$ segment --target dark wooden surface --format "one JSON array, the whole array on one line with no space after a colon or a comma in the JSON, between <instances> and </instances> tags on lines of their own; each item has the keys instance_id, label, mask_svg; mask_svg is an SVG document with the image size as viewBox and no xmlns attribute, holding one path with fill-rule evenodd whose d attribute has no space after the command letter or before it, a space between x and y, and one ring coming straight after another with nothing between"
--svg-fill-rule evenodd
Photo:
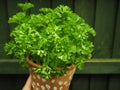
<instances>
[{"instance_id":1,"label":"dark wooden surface","mask_svg":"<svg viewBox=\"0 0 120 90\"><path fill-rule=\"evenodd\" d=\"M85 19L87 23L91 25L96 30L97 34L95 38L91 38L91 39L94 43L95 47L95 49L93 53L93 59L91 60L86 61L84 70L78 71L77 69L73 79L70 88L70 90L120 90L120 24L120 0L0 0L0 90L21 90L28 76L28 70L21 67L17 60L12 56L7 56L5 52L4 51L4 43L10 40L9 34L12 29L15 26L7 23L9 17L10 17L14 14L19 10L17 7L17 3L22 2L27 2L29 1L35 4L35 9L31 10L31 13L37 13L39 8L45 7L49 7L54 8L60 4L67 5L75 12Z\"/></svg>"}]
</instances>

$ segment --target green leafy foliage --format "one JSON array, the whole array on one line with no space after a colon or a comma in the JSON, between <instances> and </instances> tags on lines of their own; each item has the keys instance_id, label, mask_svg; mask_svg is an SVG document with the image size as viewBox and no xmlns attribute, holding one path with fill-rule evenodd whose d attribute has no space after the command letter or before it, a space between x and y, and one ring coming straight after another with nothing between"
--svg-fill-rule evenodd
<instances>
[{"instance_id":1,"label":"green leafy foliage","mask_svg":"<svg viewBox=\"0 0 120 90\"><path fill-rule=\"evenodd\" d=\"M34 5L30 3L19 3L18 6L19 7L24 11L28 11L27 10L34 7Z\"/></svg>"},{"instance_id":2,"label":"green leafy foliage","mask_svg":"<svg viewBox=\"0 0 120 90\"><path fill-rule=\"evenodd\" d=\"M57 76L60 76L65 74L68 66L72 64L76 65L79 69L83 68L84 62L86 59L90 59L92 55L91 53L93 50L94 45L93 44L89 39L90 34L91 35L95 36L95 32L93 28L88 25L84 20L84 19L79 16L75 13L73 13L71 9L67 6L60 5L54 9L48 8L43 8L39 9L39 13L37 14L28 14L27 11L34 6L33 4L29 3L21 4L21 3L17 5L23 10L20 12L16 13L13 17L9 18L9 23L15 23L17 24L9 35L13 38L5 45L5 51L9 54L13 54L20 59L20 61L22 65L26 65L26 61L25 58L28 54L29 55L31 60L32 60L36 63L41 65L43 67L41 68L33 68L33 71L42 75L43 78L50 78L53 74Z\"/></svg>"}]
</instances>

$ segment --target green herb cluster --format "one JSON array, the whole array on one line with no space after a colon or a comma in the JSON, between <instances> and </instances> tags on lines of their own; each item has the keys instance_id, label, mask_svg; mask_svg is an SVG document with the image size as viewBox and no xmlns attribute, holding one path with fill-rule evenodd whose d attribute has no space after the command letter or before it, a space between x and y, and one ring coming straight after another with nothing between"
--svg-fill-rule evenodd
<instances>
[{"instance_id":1,"label":"green herb cluster","mask_svg":"<svg viewBox=\"0 0 120 90\"><path fill-rule=\"evenodd\" d=\"M68 66L72 64L73 64L80 69L81 69L84 63L84 59L85 60L92 57L91 53L93 50L94 45L93 44L89 39L90 34L91 35L95 36L95 32L92 27L91 27L84 21L85 20L75 13L73 13L71 9L67 6L61 5L55 8L56 9L47 8L43 8L39 9L39 13L37 14L30 13L28 10L34 7L34 5L30 3L19 3L18 5L21 9L21 11L17 13L10 18L8 22L11 23L16 23L16 25L10 34L12 38L5 46L5 51L9 54L13 54L20 59L20 61L22 65L27 65L25 64L26 62L25 58L28 54L29 55L31 60L32 60L36 63L41 65L43 67L41 68L35 69L37 68L32 69L37 73L41 74L43 78L50 78L53 74L57 76L60 76L65 74Z\"/></svg>"}]
</instances>

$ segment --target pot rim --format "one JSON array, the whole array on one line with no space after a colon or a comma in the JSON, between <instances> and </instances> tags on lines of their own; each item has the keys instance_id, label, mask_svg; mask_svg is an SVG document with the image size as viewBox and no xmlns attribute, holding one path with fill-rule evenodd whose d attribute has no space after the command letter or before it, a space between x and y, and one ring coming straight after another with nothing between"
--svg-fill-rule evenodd
<instances>
[{"instance_id":1,"label":"pot rim","mask_svg":"<svg viewBox=\"0 0 120 90\"><path fill-rule=\"evenodd\" d=\"M26 57L27 63L28 61L29 66L37 68L41 68L42 66L33 62L33 61L29 59L29 55L27 55ZM71 64L71 65L67 67L69 71L70 70L72 69L75 68L77 67L73 64Z\"/></svg>"},{"instance_id":2,"label":"pot rim","mask_svg":"<svg viewBox=\"0 0 120 90\"><path fill-rule=\"evenodd\" d=\"M41 68L41 66L35 63L31 60L29 59L29 55L27 55L26 57L27 63L28 61L29 66L37 68Z\"/></svg>"}]
</instances>

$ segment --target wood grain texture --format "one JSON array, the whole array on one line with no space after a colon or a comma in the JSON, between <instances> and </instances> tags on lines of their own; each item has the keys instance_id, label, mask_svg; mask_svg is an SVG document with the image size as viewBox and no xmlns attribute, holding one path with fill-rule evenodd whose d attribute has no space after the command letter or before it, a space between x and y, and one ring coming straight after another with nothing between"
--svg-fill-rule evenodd
<instances>
[{"instance_id":1,"label":"wood grain texture","mask_svg":"<svg viewBox=\"0 0 120 90\"><path fill-rule=\"evenodd\" d=\"M108 84L107 80L107 76L105 74L104 76L100 75L96 75L92 76L91 74L90 81L90 90L107 90L107 82Z\"/></svg>"},{"instance_id":2,"label":"wood grain texture","mask_svg":"<svg viewBox=\"0 0 120 90\"><path fill-rule=\"evenodd\" d=\"M87 23L94 27L95 15L95 11L96 5L95 0L75 0L75 7L74 8L76 13L78 14L83 18L84 18Z\"/></svg>"},{"instance_id":3,"label":"wood grain texture","mask_svg":"<svg viewBox=\"0 0 120 90\"><path fill-rule=\"evenodd\" d=\"M1 11L0 16L0 58L9 58L9 55L8 57L4 51L4 45L9 39L9 27L7 21L8 20L7 11L8 7L7 9L7 4L6 0L2 1L2 0L0 2L0 13Z\"/></svg>"},{"instance_id":4,"label":"wood grain texture","mask_svg":"<svg viewBox=\"0 0 120 90\"><path fill-rule=\"evenodd\" d=\"M72 85L71 90L89 90L89 76L87 75L74 75L71 85Z\"/></svg>"},{"instance_id":5,"label":"wood grain texture","mask_svg":"<svg viewBox=\"0 0 120 90\"><path fill-rule=\"evenodd\" d=\"M112 56L114 58L120 58L120 0L119 0L118 4L116 5L118 5L116 13L117 14L116 17L115 32L114 39L113 51Z\"/></svg>"},{"instance_id":6,"label":"wood grain texture","mask_svg":"<svg viewBox=\"0 0 120 90\"><path fill-rule=\"evenodd\" d=\"M97 0L96 4L97 4L96 8L96 12L95 25L95 29L97 33L97 34L94 40L95 49L94 54L94 58L111 58L112 46L113 42L112 42L114 34L113 32L114 32L115 19L116 17L115 18L117 2L114 0L108 0L110 1L102 0Z\"/></svg>"},{"instance_id":7,"label":"wood grain texture","mask_svg":"<svg viewBox=\"0 0 120 90\"><path fill-rule=\"evenodd\" d=\"M120 90L120 75L110 75L109 78L109 85L108 90Z\"/></svg>"}]
</instances>

